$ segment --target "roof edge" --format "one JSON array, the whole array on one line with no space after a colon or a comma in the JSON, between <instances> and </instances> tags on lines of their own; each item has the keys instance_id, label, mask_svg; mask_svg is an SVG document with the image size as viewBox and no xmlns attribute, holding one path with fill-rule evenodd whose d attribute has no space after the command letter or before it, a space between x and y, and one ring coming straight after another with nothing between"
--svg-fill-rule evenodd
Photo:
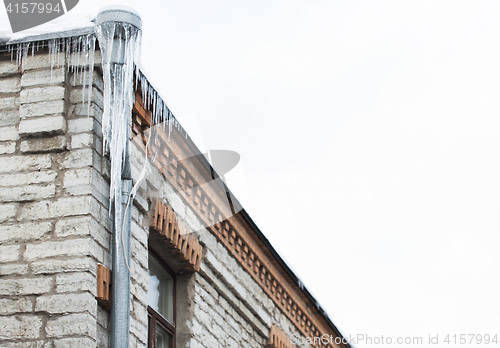
<instances>
[{"instance_id":1,"label":"roof edge","mask_svg":"<svg viewBox=\"0 0 500 348\"><path fill-rule=\"evenodd\" d=\"M256 234L275 259L277 260L280 265L295 283L298 287L315 306L322 316L332 329L336 335L343 338L343 335L330 318L326 312L300 279L293 271L284 259L280 255L250 216L244 208L238 212L244 220ZM200 151L189 135L185 140L189 148L195 153L200 153ZM143 66L138 66L139 70L148 81L148 82L157 92L161 99L163 99L157 89L144 71ZM236 200L241 207L243 206L229 188L223 182L219 182L220 185L224 185L223 189L228 190ZM200 160L204 162L203 164L209 168L212 166L204 156L200 156ZM350 344L345 344L345 346L350 347Z\"/></svg>"},{"instance_id":2,"label":"roof edge","mask_svg":"<svg viewBox=\"0 0 500 348\"><path fill-rule=\"evenodd\" d=\"M89 27L79 28L64 31L47 33L43 34L27 36L22 38L16 39L12 39L5 43L5 45L10 45L24 43L42 41L79 36L89 35L94 33L94 26L87 26Z\"/></svg>"},{"instance_id":3,"label":"roof edge","mask_svg":"<svg viewBox=\"0 0 500 348\"><path fill-rule=\"evenodd\" d=\"M315 306L338 337L344 337L340 331L332 321L326 312L299 278L282 258L244 208L239 213L245 221L255 233L279 264L296 284L298 287ZM42 41L94 34L94 26L79 28L57 32L27 36L22 38L10 40L2 45L12 45L33 42ZM200 151L189 135L185 140L193 151L200 152ZM158 91L151 82L143 67L139 64L138 66L139 70L144 76L162 99ZM204 158L205 165L211 167L210 163ZM233 195L237 200L239 205L243 207L237 198ZM224 184L227 190L232 191ZM344 345L350 347L349 343Z\"/></svg>"}]
</instances>

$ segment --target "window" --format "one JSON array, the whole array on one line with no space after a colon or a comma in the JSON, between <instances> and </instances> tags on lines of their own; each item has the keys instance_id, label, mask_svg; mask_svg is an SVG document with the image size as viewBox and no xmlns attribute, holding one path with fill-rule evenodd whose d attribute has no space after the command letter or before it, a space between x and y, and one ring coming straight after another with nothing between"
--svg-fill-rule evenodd
<instances>
[{"instance_id":1,"label":"window","mask_svg":"<svg viewBox=\"0 0 500 348\"><path fill-rule=\"evenodd\" d=\"M175 291L176 287L175 280L175 275L160 259L151 252L149 254L149 280L148 303L148 348L175 348L175 318L176 314L175 307Z\"/></svg>"}]
</instances>

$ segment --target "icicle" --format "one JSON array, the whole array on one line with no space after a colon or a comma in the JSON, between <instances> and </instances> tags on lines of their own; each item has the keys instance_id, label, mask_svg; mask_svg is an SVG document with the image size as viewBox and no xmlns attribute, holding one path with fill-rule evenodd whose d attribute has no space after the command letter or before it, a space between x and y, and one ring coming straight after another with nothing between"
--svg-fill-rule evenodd
<instances>
[{"instance_id":1,"label":"icicle","mask_svg":"<svg viewBox=\"0 0 500 348\"><path fill-rule=\"evenodd\" d=\"M86 90L86 85L88 82L87 70L84 65L82 68L83 72L82 81L82 104L85 104ZM83 46L81 50L83 53L85 62L88 62L88 37L87 40L83 45L80 41L80 45Z\"/></svg>"},{"instance_id":2,"label":"icicle","mask_svg":"<svg viewBox=\"0 0 500 348\"><path fill-rule=\"evenodd\" d=\"M141 38L141 31L136 27L126 23L105 22L95 27L101 51L104 80L104 108L102 122L103 148L109 147L111 163L110 202L114 202L116 216L121 216L121 209L122 169L128 138L128 122L134 101L133 82L134 64L139 62L139 58ZM121 49L123 44L124 57L122 62L113 61L113 52ZM121 231L120 219L115 219L115 227L117 231Z\"/></svg>"},{"instance_id":3,"label":"icicle","mask_svg":"<svg viewBox=\"0 0 500 348\"><path fill-rule=\"evenodd\" d=\"M83 95L82 102L83 106L87 100L88 112L90 115L90 110L92 91L94 68L94 58L95 54L96 38L94 33L84 35L73 37L50 39L46 41L28 42L8 45L8 51L11 56L11 61L14 61L14 51L16 51L15 57L17 66L24 72L24 68L26 64L30 49L31 49L31 57L34 57L36 51L48 47L49 60L51 71L50 75L52 80L54 67L61 67L67 60L68 64L68 71L75 71L74 80L78 77L79 72L83 69L84 74L82 91ZM62 51L66 55L59 55ZM85 101L85 95L88 97ZM88 65L88 72L86 68Z\"/></svg>"},{"instance_id":4,"label":"icicle","mask_svg":"<svg viewBox=\"0 0 500 348\"><path fill-rule=\"evenodd\" d=\"M157 91L153 87L142 72L139 72L140 76L136 78L140 86L142 93L142 98L146 107L152 111L151 121L153 125L158 125L161 123L164 130L168 129L168 141L170 140L171 134L174 128L181 132L185 132L175 118L170 110ZM153 148L157 146L157 142L155 139L151 146Z\"/></svg>"},{"instance_id":5,"label":"icicle","mask_svg":"<svg viewBox=\"0 0 500 348\"><path fill-rule=\"evenodd\" d=\"M94 67L95 50L96 38L93 34L88 38L90 38L88 60L89 71L88 76L88 102L87 115L90 115L90 111L92 92L93 85Z\"/></svg>"},{"instance_id":6,"label":"icicle","mask_svg":"<svg viewBox=\"0 0 500 348\"><path fill-rule=\"evenodd\" d=\"M70 72L70 70L72 66L72 61L71 59L72 55L71 48L71 38L66 38L65 42L65 46L66 56L69 62L70 62L67 66L67 72Z\"/></svg>"},{"instance_id":7,"label":"icicle","mask_svg":"<svg viewBox=\"0 0 500 348\"><path fill-rule=\"evenodd\" d=\"M127 130L129 118L134 101L134 72L135 74L135 89L140 88L142 96L146 109L151 110L151 126L146 147L150 149L151 161L155 161L158 150L158 132L160 124L165 132L168 128L168 142L174 128L180 132L184 131L160 95L140 69L139 64L141 33L135 26L125 23L105 22L95 28L95 33L72 37L58 38L36 43L36 52L41 48L48 47L51 72L51 78L54 67L58 67L67 61L67 72L73 72L75 83L80 76L82 80L82 105L86 104L89 116L92 99L94 60L97 38L101 51L104 86L104 107L102 119L103 149L109 149L111 161L111 173L110 202L119 202L121 198L121 172L127 141ZM24 68L30 47L32 57L35 53L35 43L17 43L16 57L17 65ZM123 64L115 64L111 61L113 49L124 48L125 54ZM145 166L132 192L137 192L137 188L144 176L148 157L146 150ZM9 45L9 51L13 61L15 48ZM121 204L116 204L117 209L121 210Z\"/></svg>"},{"instance_id":8,"label":"icicle","mask_svg":"<svg viewBox=\"0 0 500 348\"><path fill-rule=\"evenodd\" d=\"M52 77L52 73L53 67L55 63L55 40L49 40L49 44L48 42L49 48L49 56L51 67L51 79Z\"/></svg>"}]
</instances>

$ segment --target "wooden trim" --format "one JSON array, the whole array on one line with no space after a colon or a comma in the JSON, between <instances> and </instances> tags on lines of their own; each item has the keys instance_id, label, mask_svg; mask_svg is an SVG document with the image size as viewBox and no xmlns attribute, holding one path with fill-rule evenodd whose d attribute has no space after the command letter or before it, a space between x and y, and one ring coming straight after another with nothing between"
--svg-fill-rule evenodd
<instances>
[{"instance_id":1,"label":"wooden trim","mask_svg":"<svg viewBox=\"0 0 500 348\"><path fill-rule=\"evenodd\" d=\"M156 330L157 325L161 326L171 337L172 341L171 342L171 347L175 347L176 337L176 332L175 328L158 313L148 305L148 323L149 321L148 330L148 348L156 348Z\"/></svg>"},{"instance_id":2,"label":"wooden trim","mask_svg":"<svg viewBox=\"0 0 500 348\"><path fill-rule=\"evenodd\" d=\"M110 296L111 278L111 270L107 267L101 264L98 264L97 271L97 296L96 298L99 304L100 305L107 310L111 310L111 300Z\"/></svg>"},{"instance_id":3,"label":"wooden trim","mask_svg":"<svg viewBox=\"0 0 500 348\"><path fill-rule=\"evenodd\" d=\"M149 248L148 253L154 257L154 258L173 279L174 280L173 295L174 296L173 311L174 323L171 324L175 327L176 324L177 306L176 298L177 294L177 284L176 275L175 273L161 257L160 255L151 248Z\"/></svg>"},{"instance_id":4,"label":"wooden trim","mask_svg":"<svg viewBox=\"0 0 500 348\"><path fill-rule=\"evenodd\" d=\"M164 317L148 305L147 312L148 310L148 321L149 325L148 336L148 348L155 348L156 329L156 325L159 325L172 336L172 347L175 347L176 337L177 308L177 281L175 273L156 252L149 247L149 253L173 279L173 323L168 322Z\"/></svg>"},{"instance_id":5,"label":"wooden trim","mask_svg":"<svg viewBox=\"0 0 500 348\"><path fill-rule=\"evenodd\" d=\"M265 348L290 348L295 347L295 345L291 343L288 337L280 328L275 325L277 324L273 324L271 328L268 340L268 342L265 346Z\"/></svg>"}]
</instances>

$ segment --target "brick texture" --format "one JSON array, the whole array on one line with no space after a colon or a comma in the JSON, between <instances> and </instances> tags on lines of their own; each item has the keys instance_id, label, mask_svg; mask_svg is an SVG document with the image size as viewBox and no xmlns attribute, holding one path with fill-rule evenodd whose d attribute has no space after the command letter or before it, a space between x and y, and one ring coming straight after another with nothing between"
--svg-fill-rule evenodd
<instances>
[{"instance_id":1,"label":"brick texture","mask_svg":"<svg viewBox=\"0 0 500 348\"><path fill-rule=\"evenodd\" d=\"M97 70L93 81L91 106L82 105L82 78L67 70L65 53L59 54L60 66L51 67L51 61L46 53L41 52L26 58L22 71L9 60L0 60L0 322L2 347L78 348L109 347L110 314L97 303L97 272L99 263L111 269L111 220L109 214L109 156L103 154L101 128L103 104L103 78ZM130 339L131 347L147 347L148 301L148 247L152 247L164 262L177 273L177 347L260 348L268 344L272 326L279 328L281 342L292 335L301 336L310 323L294 302L286 309L288 303L277 301L277 278L269 271L271 266L259 261L250 244L233 225L217 224L218 229L207 230L202 212L215 221L218 213L212 197L194 188L192 168L170 165L152 168L131 206L132 234ZM144 118L134 117L133 129L136 140L131 147L134 181L138 178L144 163L144 131L151 124L151 116L137 100ZM160 157L165 163L175 155L164 147ZM180 192L187 186L193 188L191 198ZM186 140L173 134L172 142ZM157 202L166 203L160 210ZM297 309L291 317L294 304Z\"/></svg>"},{"instance_id":2,"label":"brick texture","mask_svg":"<svg viewBox=\"0 0 500 348\"><path fill-rule=\"evenodd\" d=\"M58 347L96 347L98 343L107 341L97 337L98 322L96 272L98 263L109 263L110 232L107 228L108 220L103 218L110 207L102 204L103 194L92 188L103 184L94 178L100 176L100 161L91 146L98 142L95 130L101 130L93 115L84 117L91 127L84 136L73 141L81 149L71 150L67 124L75 125L75 119L83 117L73 112L82 103L69 101L73 88L68 81L74 77L64 66L51 68L51 59L43 52L27 57L22 72L15 62L0 60L0 337L0 346L49 348ZM92 173L86 181L66 173L69 167ZM69 187L80 187L79 193L64 189L64 183ZM64 62L65 53L60 53L60 62ZM105 329L100 331L107 333L107 324Z\"/></svg>"}]
</instances>

